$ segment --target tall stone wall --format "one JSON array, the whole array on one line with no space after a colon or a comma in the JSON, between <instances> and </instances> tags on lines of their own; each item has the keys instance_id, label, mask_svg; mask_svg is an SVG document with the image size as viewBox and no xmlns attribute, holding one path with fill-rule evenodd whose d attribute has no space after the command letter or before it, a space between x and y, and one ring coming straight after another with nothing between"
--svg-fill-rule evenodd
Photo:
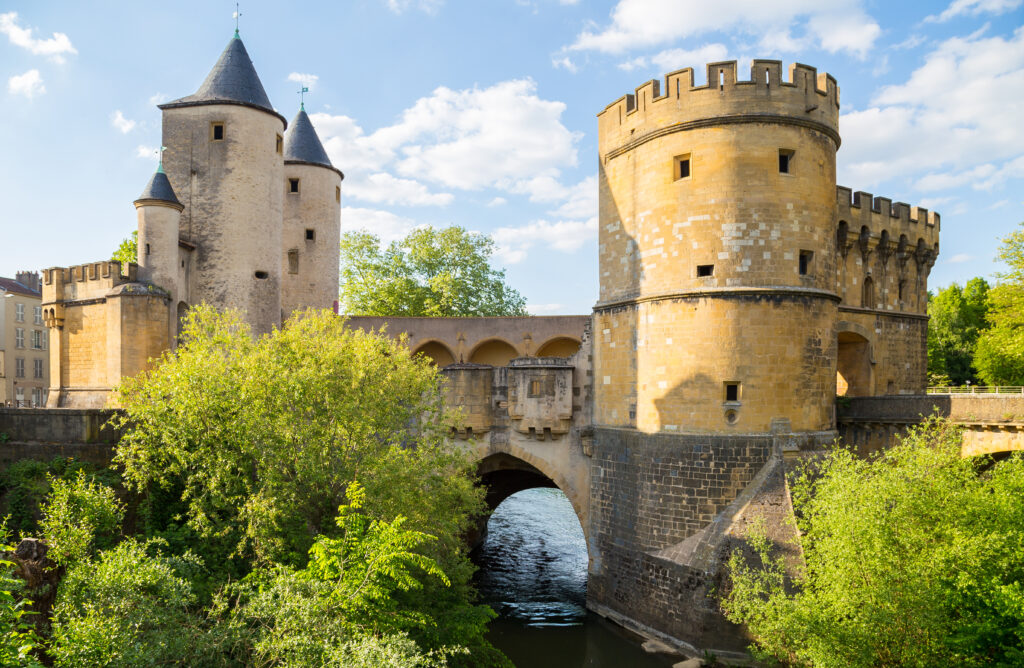
<instances>
[{"instance_id":1,"label":"tall stone wall","mask_svg":"<svg viewBox=\"0 0 1024 668\"><path fill-rule=\"evenodd\" d=\"M308 307L323 309L331 309L338 297L338 274L340 231L340 176L336 170L322 166L288 162L285 166L282 186L284 190L282 240L282 310L285 318L294 311ZM299 179L299 192L291 193L289 182L291 178Z\"/></svg>"}]
</instances>

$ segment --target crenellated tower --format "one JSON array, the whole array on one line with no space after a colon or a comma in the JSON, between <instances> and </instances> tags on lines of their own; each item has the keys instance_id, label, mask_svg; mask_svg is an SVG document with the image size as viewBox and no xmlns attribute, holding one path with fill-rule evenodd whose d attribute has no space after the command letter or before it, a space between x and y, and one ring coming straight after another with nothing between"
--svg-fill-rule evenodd
<instances>
[{"instance_id":1,"label":"crenellated tower","mask_svg":"<svg viewBox=\"0 0 1024 668\"><path fill-rule=\"evenodd\" d=\"M237 31L196 93L158 106L163 112L163 145L167 147L163 160L166 172L182 205L180 237L196 249L190 275L190 305L202 302L241 309L255 332L265 333L281 323L281 278L282 218L285 119L272 106Z\"/></svg>"},{"instance_id":2,"label":"crenellated tower","mask_svg":"<svg viewBox=\"0 0 1024 668\"><path fill-rule=\"evenodd\" d=\"M596 423L644 432L769 433L773 428L806 432L831 430L835 382L834 343L839 296L835 293L836 152L839 146L839 90L833 78L804 65L794 64L784 80L780 61L754 60L749 81L738 80L735 61L708 64L706 85L695 86L691 68L670 73L663 83L652 80L599 113L600 191L600 298L595 310Z\"/></svg>"},{"instance_id":3,"label":"crenellated tower","mask_svg":"<svg viewBox=\"0 0 1024 668\"><path fill-rule=\"evenodd\" d=\"M293 120L284 138L284 196L282 238L282 311L285 319L295 310L308 307L331 308L338 296L338 279L342 172L333 166L303 106Z\"/></svg>"}]
</instances>

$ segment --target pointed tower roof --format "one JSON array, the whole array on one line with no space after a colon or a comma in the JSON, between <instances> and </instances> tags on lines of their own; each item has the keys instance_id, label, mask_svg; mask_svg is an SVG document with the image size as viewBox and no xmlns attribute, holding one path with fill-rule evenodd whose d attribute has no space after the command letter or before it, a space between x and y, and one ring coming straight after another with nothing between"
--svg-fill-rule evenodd
<instances>
[{"instance_id":1,"label":"pointed tower roof","mask_svg":"<svg viewBox=\"0 0 1024 668\"><path fill-rule=\"evenodd\" d=\"M196 93L158 106L161 109L213 104L234 104L256 108L273 114L286 123L286 119L274 110L265 91L242 41L236 33L222 53L220 57Z\"/></svg>"},{"instance_id":2,"label":"pointed tower roof","mask_svg":"<svg viewBox=\"0 0 1024 668\"><path fill-rule=\"evenodd\" d=\"M300 108L286 132L284 142L284 158L286 164L307 164L323 166L335 171L344 179L342 172L333 166L304 108Z\"/></svg>"},{"instance_id":3,"label":"pointed tower roof","mask_svg":"<svg viewBox=\"0 0 1024 668\"><path fill-rule=\"evenodd\" d=\"M135 202L136 206L146 203L153 202L160 202L170 204L181 210L183 207L177 198L166 174L161 164Z\"/></svg>"}]
</instances>

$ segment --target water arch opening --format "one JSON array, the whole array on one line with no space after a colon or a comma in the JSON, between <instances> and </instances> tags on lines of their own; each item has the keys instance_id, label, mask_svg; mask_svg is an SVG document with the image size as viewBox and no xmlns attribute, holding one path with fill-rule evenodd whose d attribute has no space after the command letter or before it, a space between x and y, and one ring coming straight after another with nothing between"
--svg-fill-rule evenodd
<instances>
[{"instance_id":1,"label":"water arch opening","mask_svg":"<svg viewBox=\"0 0 1024 668\"><path fill-rule=\"evenodd\" d=\"M482 599L510 624L529 627L577 626L586 618L586 590L588 563L587 545L581 524L572 503L551 478L532 465L509 455L499 454L484 459L479 468L482 483L487 487L487 502L491 510L482 539L473 552L473 559L479 569L474 579Z\"/></svg>"},{"instance_id":2,"label":"water arch opening","mask_svg":"<svg viewBox=\"0 0 1024 668\"><path fill-rule=\"evenodd\" d=\"M854 332L844 331L838 334L837 387L837 395L852 397L869 396L873 394L871 386L871 378L872 372L871 363L870 342L863 336Z\"/></svg>"}]
</instances>

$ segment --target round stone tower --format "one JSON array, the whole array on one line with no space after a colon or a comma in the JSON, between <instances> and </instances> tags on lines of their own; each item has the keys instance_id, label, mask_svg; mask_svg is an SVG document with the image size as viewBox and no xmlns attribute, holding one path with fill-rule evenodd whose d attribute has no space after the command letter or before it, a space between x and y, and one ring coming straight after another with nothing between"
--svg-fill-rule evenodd
<instances>
[{"instance_id":1,"label":"round stone tower","mask_svg":"<svg viewBox=\"0 0 1024 668\"><path fill-rule=\"evenodd\" d=\"M281 323L281 241L284 117L274 111L237 31L197 93L159 106L163 113L164 167L182 203L181 238L196 246L190 277L190 294L192 303L207 302L219 308L236 308L245 312L245 318L257 333L267 332Z\"/></svg>"},{"instance_id":2,"label":"round stone tower","mask_svg":"<svg viewBox=\"0 0 1024 668\"><path fill-rule=\"evenodd\" d=\"M792 65L785 81L778 61L754 60L749 81L737 81L735 62L707 64L707 85L694 86L692 69L670 73L663 83L652 80L599 113L600 193L600 296L594 314L596 424L648 433L757 434L832 430L836 374L836 329L838 297L835 292L836 156L838 145L838 89L834 79L802 64Z\"/></svg>"},{"instance_id":3,"label":"round stone tower","mask_svg":"<svg viewBox=\"0 0 1024 668\"><path fill-rule=\"evenodd\" d=\"M293 311L310 306L317 308L331 308L338 296L338 266L339 262L341 182L344 176L330 161L303 105L293 120L284 139L284 174L282 307L284 317L288 317Z\"/></svg>"},{"instance_id":4,"label":"round stone tower","mask_svg":"<svg viewBox=\"0 0 1024 668\"><path fill-rule=\"evenodd\" d=\"M185 273L179 270L179 228L181 212L184 208L177 198L161 163L140 196L134 203L137 210L138 226L138 273L141 280L147 281L167 291L170 295L172 304L177 304L182 295L179 277ZM168 341L173 341L177 330L176 315L169 314Z\"/></svg>"}]
</instances>

